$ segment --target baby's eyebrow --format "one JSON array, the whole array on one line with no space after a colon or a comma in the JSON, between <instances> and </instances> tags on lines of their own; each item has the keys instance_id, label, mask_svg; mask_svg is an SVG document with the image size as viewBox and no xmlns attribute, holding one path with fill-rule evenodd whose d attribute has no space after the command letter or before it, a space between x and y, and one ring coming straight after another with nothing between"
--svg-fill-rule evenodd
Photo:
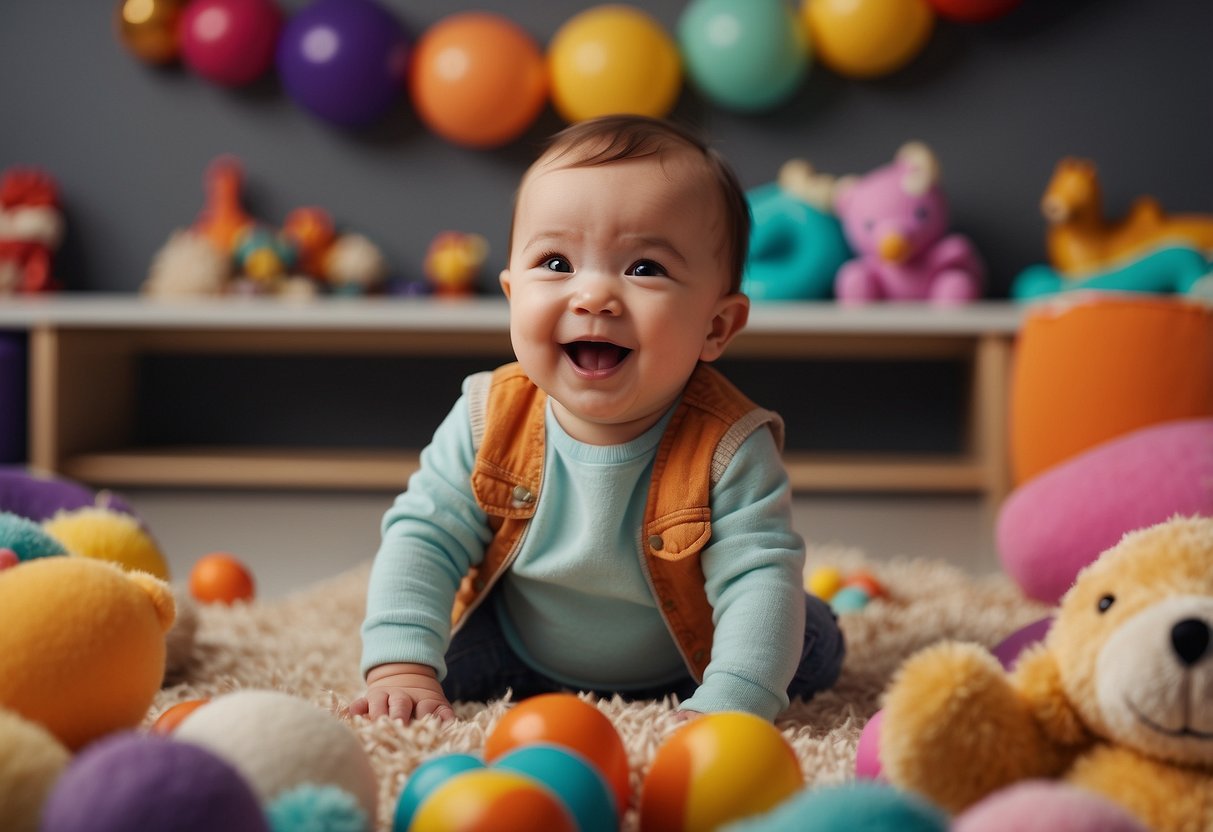
<instances>
[{"instance_id":1,"label":"baby's eyebrow","mask_svg":"<svg viewBox=\"0 0 1213 832\"><path fill-rule=\"evenodd\" d=\"M543 231L532 235L525 241L524 250L528 250L538 246L552 246L567 243L574 239L580 235L567 231Z\"/></svg>"},{"instance_id":2,"label":"baby's eyebrow","mask_svg":"<svg viewBox=\"0 0 1213 832\"><path fill-rule=\"evenodd\" d=\"M686 258L676 246L664 237L653 235L637 234L633 235L624 235L621 239L627 242L640 244L645 247L662 249L681 264L685 266L687 262Z\"/></svg>"}]
</instances>

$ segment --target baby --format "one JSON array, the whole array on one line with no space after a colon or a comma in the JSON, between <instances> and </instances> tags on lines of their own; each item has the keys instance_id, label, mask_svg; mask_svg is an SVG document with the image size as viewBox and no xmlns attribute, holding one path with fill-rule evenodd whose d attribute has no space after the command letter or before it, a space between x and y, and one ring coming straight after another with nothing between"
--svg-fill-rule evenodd
<instances>
[{"instance_id":1,"label":"baby","mask_svg":"<svg viewBox=\"0 0 1213 832\"><path fill-rule=\"evenodd\" d=\"M804 542L791 526L789 482L780 455L783 427L778 415L755 406L710 366L746 324L750 302L738 289L749 236L749 209L736 177L718 154L676 125L637 116L610 116L573 125L558 134L524 176L517 194L507 267L500 275L517 363L466 379L463 394L422 453L420 468L385 516L362 629L366 694L350 705L354 714L452 718L451 703L570 690L637 700L676 695L681 716L736 709L771 719L795 696L807 698L835 683L846 650L830 608L803 590Z\"/></svg>"}]
</instances>

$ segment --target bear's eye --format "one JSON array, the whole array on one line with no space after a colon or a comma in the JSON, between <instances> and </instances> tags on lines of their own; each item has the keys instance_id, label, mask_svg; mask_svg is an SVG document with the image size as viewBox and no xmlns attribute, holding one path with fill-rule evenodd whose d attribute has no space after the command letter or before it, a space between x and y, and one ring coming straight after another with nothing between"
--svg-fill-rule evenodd
<instances>
[{"instance_id":1,"label":"bear's eye","mask_svg":"<svg viewBox=\"0 0 1213 832\"><path fill-rule=\"evenodd\" d=\"M1115 596L1111 595L1103 595L1098 602L1098 609L1101 614L1105 612L1112 607L1115 602Z\"/></svg>"}]
</instances>

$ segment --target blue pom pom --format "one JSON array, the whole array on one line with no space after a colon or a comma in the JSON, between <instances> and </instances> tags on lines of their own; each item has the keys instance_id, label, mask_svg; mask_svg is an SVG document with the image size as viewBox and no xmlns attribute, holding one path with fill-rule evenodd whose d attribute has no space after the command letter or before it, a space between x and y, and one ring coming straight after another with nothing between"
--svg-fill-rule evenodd
<instances>
[{"instance_id":1,"label":"blue pom pom","mask_svg":"<svg viewBox=\"0 0 1213 832\"><path fill-rule=\"evenodd\" d=\"M42 557L67 555L67 551L60 543L44 531L38 523L9 512L0 512L0 547L11 549L22 562Z\"/></svg>"},{"instance_id":2,"label":"blue pom pom","mask_svg":"<svg viewBox=\"0 0 1213 832\"><path fill-rule=\"evenodd\" d=\"M337 786L305 784L281 793L266 808L266 815L273 832L369 832L370 826L365 814L355 797Z\"/></svg>"}]
</instances>

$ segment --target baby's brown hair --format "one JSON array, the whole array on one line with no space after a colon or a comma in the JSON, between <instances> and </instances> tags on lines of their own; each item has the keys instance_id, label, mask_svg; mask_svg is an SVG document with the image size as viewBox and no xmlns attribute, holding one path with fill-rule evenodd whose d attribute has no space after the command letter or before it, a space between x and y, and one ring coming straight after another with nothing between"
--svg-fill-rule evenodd
<instances>
[{"instance_id":1,"label":"baby's brown hair","mask_svg":"<svg viewBox=\"0 0 1213 832\"><path fill-rule=\"evenodd\" d=\"M589 167L658 154L670 148L687 149L700 156L719 190L723 202L731 293L739 292L748 249L751 221L749 206L737 177L723 156L693 132L669 121L642 116L621 114L605 116L576 123L553 135L536 163L566 157L578 151L585 154L570 161L570 167ZM511 222L510 239L512 245L513 229Z\"/></svg>"}]
</instances>

